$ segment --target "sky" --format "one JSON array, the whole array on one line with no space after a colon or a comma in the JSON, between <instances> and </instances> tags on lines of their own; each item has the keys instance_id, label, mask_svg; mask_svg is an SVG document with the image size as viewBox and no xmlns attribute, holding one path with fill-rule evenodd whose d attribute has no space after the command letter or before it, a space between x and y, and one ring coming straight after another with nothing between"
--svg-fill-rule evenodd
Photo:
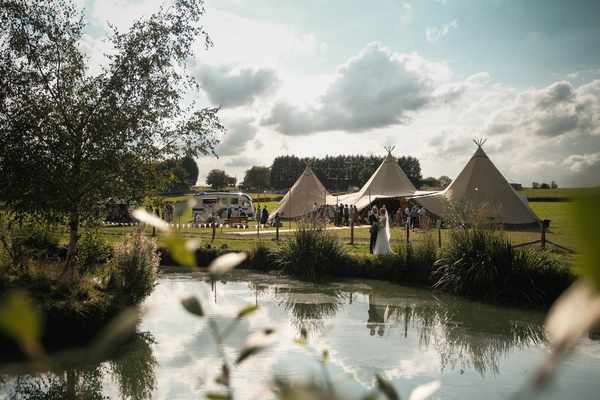
<instances>
[{"instance_id":1,"label":"sky","mask_svg":"<svg viewBox=\"0 0 600 400\"><path fill-rule=\"evenodd\" d=\"M194 95L199 104L221 107L220 115L227 130L217 150L219 157L198 158L201 184L211 168L222 168L242 181L245 170L254 165L269 166L276 156L289 154L307 158L343 154L385 155L384 146L395 145L394 156L411 155L420 159L423 176L456 176L476 149L473 138L486 138L485 151L508 180L530 186L532 182L557 182L561 187L600 185L600 1L516 0L382 0L378 2L319 0L207 0L203 24L215 45L207 50L198 42L196 55L189 63L190 71L203 89ZM164 0L79 0L89 24L82 45L93 63L101 64L109 21L123 31L136 19L155 12Z\"/></svg>"}]
</instances>

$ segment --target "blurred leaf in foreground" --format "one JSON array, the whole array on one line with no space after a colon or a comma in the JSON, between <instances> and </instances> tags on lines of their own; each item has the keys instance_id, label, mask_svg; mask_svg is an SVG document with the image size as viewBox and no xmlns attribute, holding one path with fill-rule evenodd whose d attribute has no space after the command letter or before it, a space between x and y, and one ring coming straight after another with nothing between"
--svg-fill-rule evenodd
<instances>
[{"instance_id":1,"label":"blurred leaf in foreground","mask_svg":"<svg viewBox=\"0 0 600 400\"><path fill-rule=\"evenodd\" d=\"M592 281L599 292L600 290L600 247L599 243L600 237L600 189L591 189L589 193L576 198L574 219L577 227L577 232L578 250L582 253L576 260L576 269L582 276Z\"/></svg>"},{"instance_id":2,"label":"blurred leaf in foreground","mask_svg":"<svg viewBox=\"0 0 600 400\"><path fill-rule=\"evenodd\" d=\"M175 261L184 266L192 268L196 268L196 260L195 253L196 249L200 246L199 241L193 239L191 240L187 240L183 238L177 237L166 237L165 241L169 249L171 256Z\"/></svg>"},{"instance_id":3,"label":"blurred leaf in foreground","mask_svg":"<svg viewBox=\"0 0 600 400\"><path fill-rule=\"evenodd\" d=\"M214 275L221 275L230 272L234 268L243 262L247 257L247 253L228 253L218 257L210 264L209 268L209 272Z\"/></svg>"},{"instance_id":4,"label":"blurred leaf in foreground","mask_svg":"<svg viewBox=\"0 0 600 400\"><path fill-rule=\"evenodd\" d=\"M0 306L0 329L16 341L21 347L23 351L31 357L35 358L44 354L40 343L42 324L42 319L40 311L36 308L31 299L27 294L19 291L9 292Z\"/></svg>"}]
</instances>

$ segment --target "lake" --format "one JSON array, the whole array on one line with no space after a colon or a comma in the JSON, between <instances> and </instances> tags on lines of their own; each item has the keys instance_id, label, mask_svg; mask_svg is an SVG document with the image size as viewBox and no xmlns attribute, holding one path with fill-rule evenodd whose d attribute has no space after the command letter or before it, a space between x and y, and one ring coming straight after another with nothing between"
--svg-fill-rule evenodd
<instances>
[{"instance_id":1,"label":"lake","mask_svg":"<svg viewBox=\"0 0 600 400\"><path fill-rule=\"evenodd\" d=\"M236 271L225 281L210 281L204 273L162 273L158 286L145 303L147 310L138 327L139 334L113 358L102 363L38 375L0 375L0 399L58 399L73 392L86 399L199 399L208 390L219 390L214 381L220 370L221 360L207 322L186 313L179 300L192 294L202 299L205 308L220 330L225 330L240 309L250 304L258 304L259 310L236 325L222 345L228 360L235 360L249 333L268 328L275 328L274 340L269 348L249 358L232 372L232 382L238 399L263 399L272 396L270 388L274 378L293 382L312 381L323 382L322 352L326 349L329 355L325 368L336 389L346 398L358 398L374 386L374 376L378 374L390 380L404 399L418 385L435 380L441 380L441 388L434 398L445 399L506 399L523 386L535 368L548 353L542 326L543 313L491 306L429 291L375 281L347 280L325 284L313 284L275 276ZM600 388L600 342L584 338L577 350L562 366L558 377L540 398L561 399L597 399ZM306 346L296 343L303 329L309 334Z\"/></svg>"}]
</instances>

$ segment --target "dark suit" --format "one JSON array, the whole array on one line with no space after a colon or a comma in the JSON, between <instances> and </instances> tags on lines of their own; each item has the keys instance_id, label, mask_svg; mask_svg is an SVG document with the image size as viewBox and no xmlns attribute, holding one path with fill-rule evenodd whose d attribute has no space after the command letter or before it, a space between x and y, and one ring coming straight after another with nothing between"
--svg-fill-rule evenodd
<instances>
[{"instance_id":1,"label":"dark suit","mask_svg":"<svg viewBox=\"0 0 600 400\"><path fill-rule=\"evenodd\" d=\"M370 213L368 219L369 224L371 225L370 230L370 253L373 254L373 249L374 249L377 238L378 227L377 224L377 216L372 213Z\"/></svg>"}]
</instances>

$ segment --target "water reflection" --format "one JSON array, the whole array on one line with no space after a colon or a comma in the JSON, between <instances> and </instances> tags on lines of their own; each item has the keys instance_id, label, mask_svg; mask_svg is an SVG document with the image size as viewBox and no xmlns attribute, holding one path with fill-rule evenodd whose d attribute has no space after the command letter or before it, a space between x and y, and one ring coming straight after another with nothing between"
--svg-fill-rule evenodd
<instances>
[{"instance_id":1,"label":"water reflection","mask_svg":"<svg viewBox=\"0 0 600 400\"><path fill-rule=\"evenodd\" d=\"M24 374L13 377L7 374L0 376L0 392L4 393L7 399L57 400L68 399L109 399L113 396L107 396L104 389L104 383L106 379L111 379L116 383L121 399L144 400L152 398L152 394L156 386L156 380L155 369L158 364L153 354L151 345L156 342L150 333L138 333L128 342L117 350L114 357L104 362L80 366L74 368L70 367L64 368L59 365L69 366L79 364L81 357L75 353L70 353L57 357L60 361L50 370L42 373L32 374Z\"/></svg>"},{"instance_id":2,"label":"water reflection","mask_svg":"<svg viewBox=\"0 0 600 400\"><path fill-rule=\"evenodd\" d=\"M241 321L223 343L228 357L233 361L251 332L274 326L282 338L274 347L244 362L231 376L238 399L271 398L270 386L274 377L318 379L323 372L319 360L322 349L330 350L329 370L335 382L350 382L348 390L355 398L373 385L373 377L377 374L387 377L403 393L407 393L418 384L437 379L443 380L442 398L506 398L525 381L527 374L545 353L542 324L543 314L484 305L427 291L372 281L348 281L321 285L291 280L284 277L237 272L227 281L211 281L206 274L163 275L159 285L147 302L149 312L140 323L140 330L152 333L138 335L135 340L118 351L117 356L96 364L54 370L44 374L0 374L0 399L60 399L64 398L115 399L183 399L202 398L203 393L214 388L214 379L221 363L216 346L204 320L188 315L177 301L193 294L204 299L207 313L213 317L220 330L227 328L240 309L250 304L259 304L260 310L249 319ZM589 340L586 357L578 359L564 387L577 387L577 398L594 398L599 388L592 376L600 369L600 345ZM309 346L297 346L293 341L304 327L309 333ZM553 398L565 398L565 391L557 390Z\"/></svg>"},{"instance_id":3,"label":"water reflection","mask_svg":"<svg viewBox=\"0 0 600 400\"><path fill-rule=\"evenodd\" d=\"M519 312L446 297L439 299L430 294L423 298L402 297L400 293L390 293L387 288L372 287L349 292L325 286L293 288L286 286L280 288L274 286L271 293L265 287L259 296L273 296L278 305L290 313L290 320L297 329L305 328L314 335L322 335L325 322L334 318L345 302L351 304L353 298L366 296L368 300L368 309L366 315L366 328L370 337L383 337L392 330L401 330L401 336L407 338L411 335L415 335L420 349L432 347L439 353L441 372L447 369L458 370L473 369L483 376L487 374L495 375L499 373L499 362L507 355L516 350L520 350L544 343L544 333L540 318L522 319Z\"/></svg>"}]
</instances>

